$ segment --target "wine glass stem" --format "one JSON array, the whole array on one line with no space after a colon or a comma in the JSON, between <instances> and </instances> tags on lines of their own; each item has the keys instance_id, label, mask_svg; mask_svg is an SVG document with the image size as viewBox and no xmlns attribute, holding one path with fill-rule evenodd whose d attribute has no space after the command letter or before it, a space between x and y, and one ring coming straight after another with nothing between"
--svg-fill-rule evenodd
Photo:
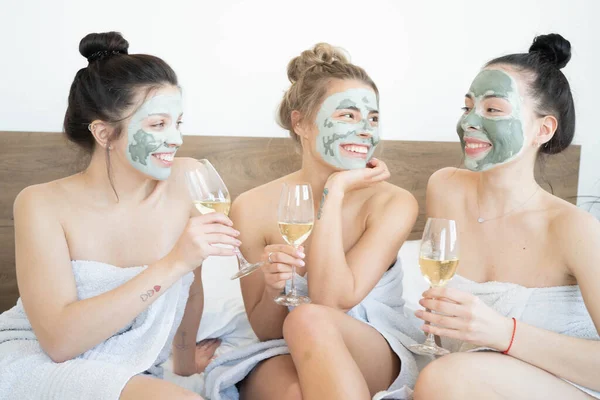
<instances>
[{"instance_id":1,"label":"wine glass stem","mask_svg":"<svg viewBox=\"0 0 600 400\"><path fill-rule=\"evenodd\" d=\"M295 284L296 267L293 264L292 266L292 273L290 291L290 295L295 297L296 296L297 296ZM297 250L297 247L294 248Z\"/></svg>"},{"instance_id":2,"label":"wine glass stem","mask_svg":"<svg viewBox=\"0 0 600 400\"><path fill-rule=\"evenodd\" d=\"M248 263L245 259L241 252L240 252L239 248L235 247L234 250L235 254L239 262L240 266L240 268L242 268L246 267Z\"/></svg>"},{"instance_id":3,"label":"wine glass stem","mask_svg":"<svg viewBox=\"0 0 600 400\"><path fill-rule=\"evenodd\" d=\"M430 332L427 336L426 340L424 343L425 346L433 347L437 347L436 343L435 342L435 336L431 333Z\"/></svg>"}]
</instances>

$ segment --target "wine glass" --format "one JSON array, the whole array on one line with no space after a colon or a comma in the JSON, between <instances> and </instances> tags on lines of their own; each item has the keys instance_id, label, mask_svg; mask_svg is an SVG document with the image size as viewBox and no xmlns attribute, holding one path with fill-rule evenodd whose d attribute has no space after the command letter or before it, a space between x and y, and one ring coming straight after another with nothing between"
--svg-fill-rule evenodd
<instances>
[{"instance_id":1,"label":"wine glass","mask_svg":"<svg viewBox=\"0 0 600 400\"><path fill-rule=\"evenodd\" d=\"M227 216L230 210L231 202L230 196L227 187L218 173L211 163L205 159L200 159L198 167L185 173L187 185L194 205L199 212L204 215L213 212L220 212ZM239 263L240 270L230 278L235 279L243 277L253 272L262 266L262 262L252 264L247 261L237 247L235 253Z\"/></svg>"},{"instance_id":2,"label":"wine glass","mask_svg":"<svg viewBox=\"0 0 600 400\"><path fill-rule=\"evenodd\" d=\"M308 184L290 184L284 183L282 190L278 208L278 221L279 229L284 240L296 249L303 244L312 232L314 221L314 206L311 186ZM295 286L295 266L292 266L292 274L290 290L288 294L282 294L275 298L275 302L280 305L291 307L297 306L301 304L310 303L310 299L305 296L298 295Z\"/></svg>"},{"instance_id":3,"label":"wine glass","mask_svg":"<svg viewBox=\"0 0 600 400\"><path fill-rule=\"evenodd\" d=\"M428 218L425 227L421 244L420 251L419 263L422 274L431 287L441 287L447 284L455 274L459 261L459 250L456 226L456 222L453 220L434 218ZM449 354L449 351L437 345L433 333L428 333L426 340L423 344L414 344L408 347L412 352L423 355L437 355L439 356Z\"/></svg>"}]
</instances>

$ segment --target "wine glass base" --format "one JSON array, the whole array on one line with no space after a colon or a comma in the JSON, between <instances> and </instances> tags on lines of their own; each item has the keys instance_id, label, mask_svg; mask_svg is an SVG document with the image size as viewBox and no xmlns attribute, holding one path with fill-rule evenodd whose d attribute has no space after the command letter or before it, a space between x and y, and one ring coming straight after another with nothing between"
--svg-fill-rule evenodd
<instances>
[{"instance_id":1,"label":"wine glass base","mask_svg":"<svg viewBox=\"0 0 600 400\"><path fill-rule=\"evenodd\" d=\"M296 307L302 304L307 304L311 303L311 299L305 296L291 295L290 294L284 295L283 294L278 296L274 299L275 303L283 306L292 307Z\"/></svg>"},{"instance_id":2,"label":"wine glass base","mask_svg":"<svg viewBox=\"0 0 600 400\"><path fill-rule=\"evenodd\" d=\"M261 262L253 264L248 264L248 265L242 268L229 279L233 280L241 278L246 276L254 272L260 268L263 264L264 263Z\"/></svg>"},{"instance_id":3,"label":"wine glass base","mask_svg":"<svg viewBox=\"0 0 600 400\"><path fill-rule=\"evenodd\" d=\"M441 356L445 355L450 354L450 351L438 346L432 346L425 344L413 344L408 347L411 352L421 355L430 355Z\"/></svg>"}]
</instances>

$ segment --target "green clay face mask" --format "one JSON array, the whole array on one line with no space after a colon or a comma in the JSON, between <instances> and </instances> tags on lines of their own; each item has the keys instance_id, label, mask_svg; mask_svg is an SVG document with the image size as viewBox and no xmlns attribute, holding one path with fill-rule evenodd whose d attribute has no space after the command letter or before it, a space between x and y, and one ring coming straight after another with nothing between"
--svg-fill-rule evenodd
<instances>
[{"instance_id":1,"label":"green clay face mask","mask_svg":"<svg viewBox=\"0 0 600 400\"><path fill-rule=\"evenodd\" d=\"M134 114L128 126L128 145L126 153L127 158L133 167L145 174L157 180L165 180L170 176L172 163L176 152L183 142L182 136L178 128L178 121L183 111L181 93L158 95L147 100Z\"/></svg>"},{"instance_id":2,"label":"green clay face mask","mask_svg":"<svg viewBox=\"0 0 600 400\"><path fill-rule=\"evenodd\" d=\"M467 96L473 101L473 108L466 111L457 124L457 130L465 156L465 167L473 171L485 171L513 160L523 148L524 140L522 109L522 100L519 95L516 82L511 76L501 70L483 70L476 77L471 85Z\"/></svg>"},{"instance_id":3,"label":"green clay face mask","mask_svg":"<svg viewBox=\"0 0 600 400\"><path fill-rule=\"evenodd\" d=\"M362 89L351 89L334 94L325 99L317 115L315 122L319 131L317 139L316 148L321 155L324 161L336 168L345 170L352 169L365 168L380 140L378 124L378 105L375 93L371 90Z\"/></svg>"}]
</instances>

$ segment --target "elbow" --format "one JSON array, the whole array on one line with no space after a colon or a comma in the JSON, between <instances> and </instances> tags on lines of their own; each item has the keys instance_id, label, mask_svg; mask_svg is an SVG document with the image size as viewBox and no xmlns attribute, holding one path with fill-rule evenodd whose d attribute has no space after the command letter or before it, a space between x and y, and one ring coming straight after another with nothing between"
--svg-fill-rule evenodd
<instances>
[{"instance_id":1,"label":"elbow","mask_svg":"<svg viewBox=\"0 0 600 400\"><path fill-rule=\"evenodd\" d=\"M40 345L44 351L54 363L62 363L73 359L80 354L73 348L72 344L65 335L58 335L54 335L54 337L46 338L39 338ZM62 336L62 338L57 337Z\"/></svg>"},{"instance_id":2,"label":"elbow","mask_svg":"<svg viewBox=\"0 0 600 400\"><path fill-rule=\"evenodd\" d=\"M65 353L61 352L50 352L52 353L47 353L51 360L55 363L62 363L68 361L72 359L72 357L71 357Z\"/></svg>"},{"instance_id":3,"label":"elbow","mask_svg":"<svg viewBox=\"0 0 600 400\"><path fill-rule=\"evenodd\" d=\"M323 286L316 282L318 284L313 284L311 289L311 283L309 280L308 293L312 303L329 307L346 313L360 303L364 298L357 291L354 277L352 275L352 279L345 280L341 279L334 285Z\"/></svg>"},{"instance_id":4,"label":"elbow","mask_svg":"<svg viewBox=\"0 0 600 400\"><path fill-rule=\"evenodd\" d=\"M319 294L315 293L313 294L309 294L312 303L324 306L335 309L341 311L345 313L355 307L360 301L355 301L355 299L350 296L333 296L330 294Z\"/></svg>"},{"instance_id":5,"label":"elbow","mask_svg":"<svg viewBox=\"0 0 600 400\"><path fill-rule=\"evenodd\" d=\"M51 344L42 345L42 348L53 362L58 363L62 363L70 360L76 357L73 351L69 351L70 349L63 345L59 343L49 343Z\"/></svg>"}]
</instances>

